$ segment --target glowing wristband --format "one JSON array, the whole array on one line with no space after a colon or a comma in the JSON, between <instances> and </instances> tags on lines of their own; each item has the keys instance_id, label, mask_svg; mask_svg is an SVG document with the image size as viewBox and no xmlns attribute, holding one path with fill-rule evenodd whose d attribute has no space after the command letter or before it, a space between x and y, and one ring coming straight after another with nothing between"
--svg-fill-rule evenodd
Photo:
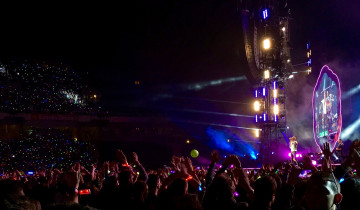
<instances>
[{"instance_id":1,"label":"glowing wristband","mask_svg":"<svg viewBox=\"0 0 360 210\"><path fill-rule=\"evenodd\" d=\"M193 178L190 174L185 180L185 181L189 181L189 180L193 179Z\"/></svg>"}]
</instances>

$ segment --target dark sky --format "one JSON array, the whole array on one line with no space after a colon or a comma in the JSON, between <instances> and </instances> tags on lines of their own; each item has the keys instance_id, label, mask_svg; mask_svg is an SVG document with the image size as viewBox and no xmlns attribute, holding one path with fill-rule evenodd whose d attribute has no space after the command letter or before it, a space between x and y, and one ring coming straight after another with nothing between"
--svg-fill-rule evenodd
<instances>
[{"instance_id":1,"label":"dark sky","mask_svg":"<svg viewBox=\"0 0 360 210\"><path fill-rule=\"evenodd\" d=\"M114 5L103 3L80 5L66 5L30 6L6 8L1 14L2 20L0 46L0 59L25 58L62 61L71 64L76 71L89 72L90 83L101 92L103 102L113 110L123 107L124 101L129 100L140 106L146 106L155 96L164 94L199 99L206 99L247 102L251 100L252 90L249 82L245 80L225 83L217 86L210 86L199 91L180 91L181 87L197 83L229 78L235 78L245 75L244 68L245 63L241 63L241 57L245 53L238 47L242 38L240 20L239 16L236 12L234 0L156 0L152 1L129 1ZM290 2L292 10L291 33L292 54L294 63L305 61L305 45L308 40L312 42L314 70L305 83L309 85L313 85L321 66L327 63L336 62L339 66L348 65L354 67L358 64L360 41L360 14L360 5L357 1L294 0ZM345 88L349 89L359 83L352 77L348 78L344 72ZM138 79L141 83L140 88L133 84ZM232 106L228 111L237 112L240 108L234 110ZM180 103L189 104L194 101L183 101Z\"/></svg>"}]
</instances>

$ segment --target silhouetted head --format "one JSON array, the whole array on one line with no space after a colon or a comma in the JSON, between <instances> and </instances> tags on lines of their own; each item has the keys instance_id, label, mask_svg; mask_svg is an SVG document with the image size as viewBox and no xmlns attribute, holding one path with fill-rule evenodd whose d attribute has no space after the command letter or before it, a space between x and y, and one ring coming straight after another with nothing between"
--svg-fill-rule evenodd
<instances>
[{"instance_id":1,"label":"silhouetted head","mask_svg":"<svg viewBox=\"0 0 360 210\"><path fill-rule=\"evenodd\" d=\"M340 203L342 199L342 195L340 192L340 186L333 173L329 171L322 171L312 175L308 181L306 187L305 198L305 202L307 209L312 210L330 210L328 209L334 210L336 209L336 205Z\"/></svg>"}]
</instances>

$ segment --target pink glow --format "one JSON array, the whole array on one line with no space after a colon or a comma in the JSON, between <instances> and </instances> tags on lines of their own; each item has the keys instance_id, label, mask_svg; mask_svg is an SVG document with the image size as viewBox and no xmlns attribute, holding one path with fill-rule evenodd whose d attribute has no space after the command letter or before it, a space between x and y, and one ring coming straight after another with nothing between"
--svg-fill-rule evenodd
<instances>
[{"instance_id":1,"label":"pink glow","mask_svg":"<svg viewBox=\"0 0 360 210\"><path fill-rule=\"evenodd\" d=\"M298 157L302 157L302 154L296 154L297 159ZM288 156L291 157L291 153L288 153Z\"/></svg>"}]
</instances>

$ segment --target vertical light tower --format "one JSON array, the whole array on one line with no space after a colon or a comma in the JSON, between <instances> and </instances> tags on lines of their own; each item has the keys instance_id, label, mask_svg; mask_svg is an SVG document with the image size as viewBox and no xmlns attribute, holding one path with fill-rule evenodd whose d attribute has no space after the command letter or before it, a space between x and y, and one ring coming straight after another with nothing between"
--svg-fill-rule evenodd
<instances>
[{"instance_id":1,"label":"vertical light tower","mask_svg":"<svg viewBox=\"0 0 360 210\"><path fill-rule=\"evenodd\" d=\"M260 36L259 69L261 77L257 85L255 92L255 100L254 104L255 118L255 122L260 131L258 135L261 143L260 150L260 158L265 162L275 162L281 159L279 152L279 142L286 130L286 119L285 98L286 82L291 76L292 68L290 56L290 50L288 46L289 38L287 13L282 13L276 5L267 4L268 7L264 7L261 11L261 19L257 27L257 32Z\"/></svg>"}]
</instances>

